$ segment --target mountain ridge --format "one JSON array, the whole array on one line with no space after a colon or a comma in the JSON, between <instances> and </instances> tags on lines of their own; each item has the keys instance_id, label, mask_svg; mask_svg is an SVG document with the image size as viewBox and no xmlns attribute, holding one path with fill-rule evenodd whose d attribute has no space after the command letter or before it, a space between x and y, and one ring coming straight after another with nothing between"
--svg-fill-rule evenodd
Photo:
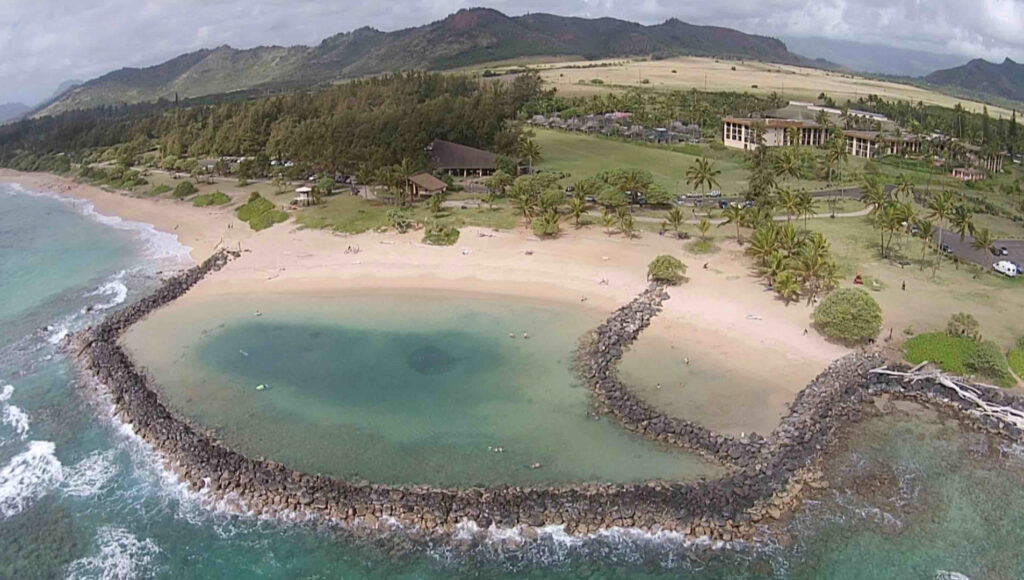
<instances>
[{"instance_id":1,"label":"mountain ridge","mask_svg":"<svg viewBox=\"0 0 1024 580\"><path fill-rule=\"evenodd\" d=\"M319 85L362 76L410 69L443 70L513 58L548 56L579 56L590 58L691 55L746 58L788 64L819 66L827 63L806 59L793 53L779 39L748 34L729 28L693 25L672 17L661 24L647 25L607 17L592 19L535 13L512 17L490 8L467 8L426 25L389 32L364 27L330 36L314 46L264 46L237 50L226 45L184 53L155 66L119 69L73 87L36 111L36 115L56 114L67 110L177 98L188 98L256 89L297 88Z\"/></svg>"},{"instance_id":2,"label":"mountain ridge","mask_svg":"<svg viewBox=\"0 0 1024 580\"><path fill-rule=\"evenodd\" d=\"M994 95L1015 101L1024 102L1024 65L1006 57L1002 63L996 64L984 59L976 58L961 66L936 71L922 78L933 85L953 87L974 92Z\"/></svg>"}]
</instances>

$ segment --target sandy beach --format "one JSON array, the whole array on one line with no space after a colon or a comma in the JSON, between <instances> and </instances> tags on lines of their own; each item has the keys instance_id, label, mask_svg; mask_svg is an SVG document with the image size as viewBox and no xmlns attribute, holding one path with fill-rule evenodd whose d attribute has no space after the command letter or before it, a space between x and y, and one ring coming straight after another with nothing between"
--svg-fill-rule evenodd
<instances>
[{"instance_id":1,"label":"sandy beach","mask_svg":"<svg viewBox=\"0 0 1024 580\"><path fill-rule=\"evenodd\" d=\"M345 235L296 228L292 220L255 234L234 217L232 207L198 208L178 200L137 198L81 184L55 176L0 170L0 180L90 201L99 213L152 224L155 228L177 235L180 243L190 247L192 260L201 260L222 244L244 250L243 256L203 282L171 308L214 297L237 294L301 294L338 295L384 289L479 293L558 302L609 312L628 301L646 286L646 266L654 256L668 252L681 258L689 267L687 283L670 289L671 299L644 339L670 342L674 354L708 366L740 367L755 384L739 393L716 393L712 388L685 395L690 398L731 401L730 420L715 426L727 431L765 430L783 413L790 398L832 361L848 351L828 342L809 329L811 309L802 303L786 306L754 278L740 248L731 240L722 240L722 250L711 256L689 256L678 239L651 234L632 240L608 236L596 229L576 230L566 225L559 239L542 241L521 227L508 232L464 227L457 245L438 248L421 243L421 232Z\"/></svg>"}]
</instances>

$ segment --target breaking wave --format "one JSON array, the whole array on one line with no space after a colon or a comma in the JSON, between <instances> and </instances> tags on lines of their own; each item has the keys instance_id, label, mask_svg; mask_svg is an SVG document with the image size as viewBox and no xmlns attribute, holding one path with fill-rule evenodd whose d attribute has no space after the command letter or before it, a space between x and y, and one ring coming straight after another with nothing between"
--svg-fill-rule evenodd
<instances>
[{"instance_id":1,"label":"breaking wave","mask_svg":"<svg viewBox=\"0 0 1024 580\"><path fill-rule=\"evenodd\" d=\"M98 530L96 541L96 553L72 562L67 568L67 579L76 579L127 580L150 575L153 560L161 551L154 541L148 538L141 540L125 529L116 527L103 527Z\"/></svg>"},{"instance_id":2,"label":"breaking wave","mask_svg":"<svg viewBox=\"0 0 1024 580\"><path fill-rule=\"evenodd\" d=\"M65 494L78 497L87 497L93 495L102 489L105 485L118 471L118 467L114 460L117 450L109 450L102 452L94 452L65 471L63 490Z\"/></svg>"},{"instance_id":3,"label":"breaking wave","mask_svg":"<svg viewBox=\"0 0 1024 580\"><path fill-rule=\"evenodd\" d=\"M9 400L14 391L14 387L8 384L3 386L0 390L0 421L9 426L13 429L20 439L24 440L27 436L29 425L29 417L23 410L16 406L8 403Z\"/></svg>"},{"instance_id":4,"label":"breaking wave","mask_svg":"<svg viewBox=\"0 0 1024 580\"><path fill-rule=\"evenodd\" d=\"M0 516L7 518L22 512L58 485L63 480L63 467L54 454L56 444L46 441L30 441L27 451L13 457L0 471Z\"/></svg>"}]
</instances>

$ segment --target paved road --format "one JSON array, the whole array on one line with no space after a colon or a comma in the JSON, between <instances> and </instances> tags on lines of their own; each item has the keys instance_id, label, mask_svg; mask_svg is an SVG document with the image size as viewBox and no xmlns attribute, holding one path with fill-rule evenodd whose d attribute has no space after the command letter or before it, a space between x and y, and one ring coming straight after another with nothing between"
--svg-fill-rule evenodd
<instances>
[{"instance_id":1,"label":"paved road","mask_svg":"<svg viewBox=\"0 0 1024 580\"><path fill-rule=\"evenodd\" d=\"M1009 250L1009 256L996 256L991 251L979 250L973 247L974 238L967 234L962 242L958 233L942 229L942 244L947 245L960 260L978 264L988 269L996 262L1000 260L1008 260L1024 265L1024 240L995 240L993 244L996 248L1005 247ZM937 231L934 239L937 244L939 235Z\"/></svg>"},{"instance_id":2,"label":"paved road","mask_svg":"<svg viewBox=\"0 0 1024 580\"><path fill-rule=\"evenodd\" d=\"M866 216L870 211L870 207L853 212L836 213L835 218L855 217ZM663 217L641 216L634 216L634 221L648 223L656 223L661 224L667 220ZM817 219L830 218L832 214L826 213L810 216L810 219ZM712 225L717 225L728 221L724 218L714 218L709 220ZM700 218L686 219L685 224L697 224L701 221ZM602 217L604 214L598 211L591 211L587 214L592 217ZM773 218L776 221L782 222L787 220L787 216L781 215ZM790 217L793 221L800 222L803 218L798 219L794 217Z\"/></svg>"}]
</instances>

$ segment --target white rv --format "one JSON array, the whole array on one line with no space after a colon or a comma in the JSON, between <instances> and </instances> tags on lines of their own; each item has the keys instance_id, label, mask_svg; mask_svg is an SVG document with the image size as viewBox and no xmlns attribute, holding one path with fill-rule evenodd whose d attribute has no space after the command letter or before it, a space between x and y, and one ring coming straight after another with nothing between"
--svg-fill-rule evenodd
<instances>
[{"instance_id":1,"label":"white rv","mask_svg":"<svg viewBox=\"0 0 1024 580\"><path fill-rule=\"evenodd\" d=\"M1017 277L1020 273L1017 266L1013 263L1007 260L1003 260L993 264L993 269L998 272L1008 277Z\"/></svg>"}]
</instances>

